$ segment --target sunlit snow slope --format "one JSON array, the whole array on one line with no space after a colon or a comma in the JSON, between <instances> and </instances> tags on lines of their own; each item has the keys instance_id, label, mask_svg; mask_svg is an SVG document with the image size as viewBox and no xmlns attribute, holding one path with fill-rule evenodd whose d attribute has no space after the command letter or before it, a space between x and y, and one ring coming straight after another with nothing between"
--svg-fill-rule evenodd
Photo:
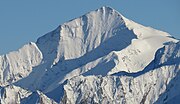
<instances>
[{"instance_id":1,"label":"sunlit snow slope","mask_svg":"<svg viewBox=\"0 0 180 104\"><path fill-rule=\"evenodd\" d=\"M39 38L36 43L29 43L17 51L4 55L0 56L0 84L1 94L0 99L2 104L10 104L14 103L31 104L37 103L54 104L58 103L67 104L101 103L104 104L150 104L155 103L159 104L168 103L176 103L180 97L180 86L178 83L180 79L179 71L180 67L180 46L179 41L167 33L148 27L143 26L128 19L123 16L115 10L109 7L104 7L88 13L78 18L74 19L59 26L54 30Z\"/></svg>"}]
</instances>

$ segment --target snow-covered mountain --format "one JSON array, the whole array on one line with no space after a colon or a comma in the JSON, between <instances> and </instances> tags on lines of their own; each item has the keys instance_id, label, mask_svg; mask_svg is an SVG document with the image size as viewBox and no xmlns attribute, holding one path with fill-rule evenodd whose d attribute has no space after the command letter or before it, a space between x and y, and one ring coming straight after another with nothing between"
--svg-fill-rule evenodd
<instances>
[{"instance_id":1,"label":"snow-covered mountain","mask_svg":"<svg viewBox=\"0 0 180 104\"><path fill-rule=\"evenodd\" d=\"M4 55L0 56L0 85L1 92L0 99L2 104L32 104L36 103L47 104L55 104L59 103L66 104L80 104L89 103L114 104L147 104L158 103L156 104L170 103L174 104L178 102L180 97L180 76L179 72L180 68L180 42L169 34L152 28L143 26L128 19L123 16L115 10L109 7L104 7L88 13L78 18L74 19L59 26L54 30L39 38L36 43L31 42L17 51Z\"/></svg>"}]
</instances>

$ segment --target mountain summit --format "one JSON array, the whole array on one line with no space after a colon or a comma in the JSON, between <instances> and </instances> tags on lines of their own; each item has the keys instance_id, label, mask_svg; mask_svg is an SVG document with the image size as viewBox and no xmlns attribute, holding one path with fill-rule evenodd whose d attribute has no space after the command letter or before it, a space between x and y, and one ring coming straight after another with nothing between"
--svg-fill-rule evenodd
<instances>
[{"instance_id":1,"label":"mountain summit","mask_svg":"<svg viewBox=\"0 0 180 104\"><path fill-rule=\"evenodd\" d=\"M39 38L36 43L31 42L25 45L20 49L5 55L0 56L0 77L1 95L0 99L2 104L16 103L27 104L42 103L53 104L60 103L65 104L98 103L107 104L105 103L116 104L136 104L169 103L178 100L180 93L179 94L180 89L179 84L175 82L180 80L179 75L180 63L180 47L179 40L171 38L170 34L148 27L143 26L128 19L123 16L115 10L109 7L104 7L88 13L78 18L74 19L59 26L54 30Z\"/></svg>"}]
</instances>

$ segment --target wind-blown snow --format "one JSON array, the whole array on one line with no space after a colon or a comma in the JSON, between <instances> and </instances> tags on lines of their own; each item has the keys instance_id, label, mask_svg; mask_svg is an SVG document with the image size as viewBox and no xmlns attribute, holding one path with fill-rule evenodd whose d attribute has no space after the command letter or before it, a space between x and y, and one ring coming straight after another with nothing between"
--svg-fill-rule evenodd
<instances>
[{"instance_id":1,"label":"wind-blown snow","mask_svg":"<svg viewBox=\"0 0 180 104\"><path fill-rule=\"evenodd\" d=\"M25 103L29 102L34 103L66 103L70 104L79 103L122 103L133 104L131 103L140 104L138 103L147 104L168 102L179 97L179 93L172 95L175 88L179 90L178 87L172 87L168 85L176 82L175 78L179 80L178 76L179 76L178 72L180 68L179 64L180 60L179 44L178 40L173 38L167 33L148 27L143 26L128 19L123 16L115 10L109 7L104 7L88 13L78 18L74 19L59 26L54 30L39 38L36 43L30 43L24 46L18 51L10 53L6 55L0 56L0 86L2 86L1 90L4 89L8 91L1 93L1 103L5 103L13 102L20 103ZM22 90L23 90L23 94L17 94ZM8 98L12 95L16 97ZM13 86L12 88L7 86Z\"/></svg>"}]
</instances>

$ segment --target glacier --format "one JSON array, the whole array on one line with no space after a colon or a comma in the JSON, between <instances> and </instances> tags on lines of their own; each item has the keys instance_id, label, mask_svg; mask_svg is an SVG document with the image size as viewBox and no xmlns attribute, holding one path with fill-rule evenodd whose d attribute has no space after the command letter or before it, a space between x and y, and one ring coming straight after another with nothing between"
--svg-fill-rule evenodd
<instances>
[{"instance_id":1,"label":"glacier","mask_svg":"<svg viewBox=\"0 0 180 104\"><path fill-rule=\"evenodd\" d=\"M59 104L85 104L83 103L92 104L150 104L178 104L180 96L180 84L179 86L180 78L179 72L180 66L180 44L179 40L174 38L168 33L148 27L144 26L126 18L117 11L110 7L105 6L93 11L92 11L84 15L69 21L59 26L54 30L37 39L37 42L31 42L25 45L17 51L10 52L9 54L1 55L0 58L0 92L1 90L0 100L1 104Z\"/></svg>"}]
</instances>

